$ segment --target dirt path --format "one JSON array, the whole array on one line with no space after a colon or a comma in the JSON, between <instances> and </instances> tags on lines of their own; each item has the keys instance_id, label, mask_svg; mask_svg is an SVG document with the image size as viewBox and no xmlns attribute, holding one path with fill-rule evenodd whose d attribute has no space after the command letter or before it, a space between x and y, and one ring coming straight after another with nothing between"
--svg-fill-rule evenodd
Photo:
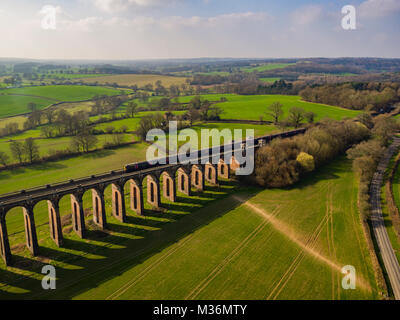
<instances>
[{"instance_id":1,"label":"dirt path","mask_svg":"<svg viewBox=\"0 0 400 320\"><path fill-rule=\"evenodd\" d=\"M261 209L248 201L246 201L235 195L234 198L242 202L246 206L269 221L271 225L279 232L285 236L291 241L301 248L304 252L331 268L335 271L341 273L342 266L335 261L325 256L319 252L314 248L315 243L313 242L310 243L304 242L305 237L301 233L296 231L291 227L282 221ZM358 276L357 281L357 286L370 292L371 288L367 282Z\"/></svg>"}]
</instances>

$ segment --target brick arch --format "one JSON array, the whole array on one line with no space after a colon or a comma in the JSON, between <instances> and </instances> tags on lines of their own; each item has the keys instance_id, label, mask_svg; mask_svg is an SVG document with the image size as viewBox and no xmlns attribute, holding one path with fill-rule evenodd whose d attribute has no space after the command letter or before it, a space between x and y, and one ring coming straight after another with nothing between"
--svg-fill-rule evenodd
<instances>
[{"instance_id":1,"label":"brick arch","mask_svg":"<svg viewBox=\"0 0 400 320\"><path fill-rule=\"evenodd\" d=\"M55 242L58 247L62 247L63 240L62 227L60 214L59 203L61 199L61 197L54 197L52 198L47 200L48 211L49 223L49 230L51 239Z\"/></svg>"},{"instance_id":2,"label":"brick arch","mask_svg":"<svg viewBox=\"0 0 400 320\"><path fill-rule=\"evenodd\" d=\"M12 256L9 241L7 228L6 221L6 211L4 208L0 214L0 255L6 265L10 265L11 264Z\"/></svg>"},{"instance_id":3,"label":"brick arch","mask_svg":"<svg viewBox=\"0 0 400 320\"><path fill-rule=\"evenodd\" d=\"M149 174L146 176L147 182L147 202L155 208L157 208L161 207L160 194L160 188L159 175Z\"/></svg>"},{"instance_id":4,"label":"brick arch","mask_svg":"<svg viewBox=\"0 0 400 320\"><path fill-rule=\"evenodd\" d=\"M218 170L217 165L214 165L210 163L207 163L205 166L205 180L210 183L213 184L217 184L218 182Z\"/></svg>"},{"instance_id":5,"label":"brick arch","mask_svg":"<svg viewBox=\"0 0 400 320\"><path fill-rule=\"evenodd\" d=\"M133 178L129 180L128 179L130 186L130 204L131 210L135 211L138 215L140 215L144 214L143 190L142 179L137 179Z\"/></svg>"},{"instance_id":6,"label":"brick arch","mask_svg":"<svg viewBox=\"0 0 400 320\"><path fill-rule=\"evenodd\" d=\"M178 187L178 191L188 196L192 195L191 194L191 171L186 168L182 167L177 170Z\"/></svg>"},{"instance_id":7,"label":"brick arch","mask_svg":"<svg viewBox=\"0 0 400 320\"><path fill-rule=\"evenodd\" d=\"M229 179L230 177L230 168L228 164L223 161L225 160L221 159L220 158L217 168L218 172L218 176L225 179Z\"/></svg>"},{"instance_id":8,"label":"brick arch","mask_svg":"<svg viewBox=\"0 0 400 320\"><path fill-rule=\"evenodd\" d=\"M163 197L167 199L172 202L176 202L176 181L175 177L176 171L174 170L165 170L167 171L163 171L161 175L162 179L163 191Z\"/></svg>"},{"instance_id":9,"label":"brick arch","mask_svg":"<svg viewBox=\"0 0 400 320\"><path fill-rule=\"evenodd\" d=\"M86 234L86 229L84 215L83 200L83 196L86 190L80 190L70 194L71 202L72 225L74 230L80 238L85 238Z\"/></svg>"},{"instance_id":10,"label":"brick arch","mask_svg":"<svg viewBox=\"0 0 400 320\"><path fill-rule=\"evenodd\" d=\"M11 259L11 250L9 246L8 235L6 223L6 215L13 209L21 208L23 215L23 220L25 232L26 246L33 256L37 256L39 248L38 244L34 214L34 208L40 201L32 202L24 204L14 206L6 208L0 219L1 226L0 229L0 238L1 245L0 250L3 255L7 258L7 254Z\"/></svg>"},{"instance_id":11,"label":"brick arch","mask_svg":"<svg viewBox=\"0 0 400 320\"><path fill-rule=\"evenodd\" d=\"M203 191L205 188L204 165L194 164L196 165L192 165L191 170L192 185L198 190Z\"/></svg>"},{"instance_id":12,"label":"brick arch","mask_svg":"<svg viewBox=\"0 0 400 320\"><path fill-rule=\"evenodd\" d=\"M120 182L121 181L116 181L111 184L112 194L112 213L115 218L121 222L126 222L126 215L125 198L124 185L125 185L124 181Z\"/></svg>"},{"instance_id":13,"label":"brick arch","mask_svg":"<svg viewBox=\"0 0 400 320\"><path fill-rule=\"evenodd\" d=\"M104 185L93 188L92 189L92 205L93 221L96 225L102 229L107 229L107 225L105 203L104 195L105 185Z\"/></svg>"}]
</instances>

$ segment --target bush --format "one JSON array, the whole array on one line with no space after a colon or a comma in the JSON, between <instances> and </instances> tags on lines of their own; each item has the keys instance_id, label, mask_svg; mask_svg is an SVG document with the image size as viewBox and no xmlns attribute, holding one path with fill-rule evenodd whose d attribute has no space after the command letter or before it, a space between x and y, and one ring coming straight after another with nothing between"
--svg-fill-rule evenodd
<instances>
[{"instance_id":1,"label":"bush","mask_svg":"<svg viewBox=\"0 0 400 320\"><path fill-rule=\"evenodd\" d=\"M310 172L314 170L315 168L314 157L304 152L299 152L301 153L297 156L296 160L301 166L304 170L306 172Z\"/></svg>"}]
</instances>

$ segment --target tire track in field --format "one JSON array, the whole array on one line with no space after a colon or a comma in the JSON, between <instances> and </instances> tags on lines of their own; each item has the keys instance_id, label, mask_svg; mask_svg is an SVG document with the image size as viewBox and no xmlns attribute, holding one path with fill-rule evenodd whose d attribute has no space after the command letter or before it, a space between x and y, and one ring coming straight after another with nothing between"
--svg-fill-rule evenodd
<instances>
[{"instance_id":1,"label":"tire track in field","mask_svg":"<svg viewBox=\"0 0 400 320\"><path fill-rule=\"evenodd\" d=\"M207 287L210 282L216 278L235 257L239 255L249 242L257 236L269 223L269 222L265 220L259 225L242 241L239 244L226 258L211 271L208 276L195 287L185 298L185 300L194 299ZM279 207L277 207L272 214L274 214L278 211Z\"/></svg>"},{"instance_id":2,"label":"tire track in field","mask_svg":"<svg viewBox=\"0 0 400 320\"><path fill-rule=\"evenodd\" d=\"M305 256L305 252L301 249L295 258L292 263L280 279L271 292L267 299L268 300L272 298L275 300L279 295L288 282L292 277ZM315 230L308 238L305 245L313 247L317 240L323 228L326 224L328 220L328 215L326 214L321 221ZM275 290L280 290L275 294L273 294L277 291ZM282 287L281 285L282 282Z\"/></svg>"},{"instance_id":3,"label":"tire track in field","mask_svg":"<svg viewBox=\"0 0 400 320\"><path fill-rule=\"evenodd\" d=\"M73 280L67 281L63 284L56 287L59 289L64 289L69 287L78 281L83 281L86 279L93 277L102 272L112 269L113 267L129 261L134 258L136 258L150 250L156 249L159 245L154 243L150 245L146 244L140 249L136 251L134 255L130 255L114 261L108 264L98 268L94 271L74 278ZM49 292L43 290L39 293L32 296L39 297L44 295ZM186 236L186 231L176 234L176 236ZM231 198L227 198L220 201L224 203ZM71 259L67 261L72 261ZM108 245L105 247L109 247Z\"/></svg>"},{"instance_id":4,"label":"tire track in field","mask_svg":"<svg viewBox=\"0 0 400 320\"><path fill-rule=\"evenodd\" d=\"M179 249L194 236L193 235L192 233L191 235L187 236L183 241L179 243L172 249L164 254L158 259L143 270L132 279L126 283L121 287L107 297L106 298L105 300L114 300L116 299L123 294L128 290L135 284L146 276L149 272L160 264Z\"/></svg>"},{"instance_id":5,"label":"tire track in field","mask_svg":"<svg viewBox=\"0 0 400 320\"><path fill-rule=\"evenodd\" d=\"M332 189L331 191L329 201L330 201L329 205L330 217L330 232L331 246L333 249L333 258L336 262L337 260L337 253L334 236L334 222L333 217L334 213L333 198L334 193ZM335 272L336 278L337 289L336 291L337 295L337 299L340 300L340 289L341 287L339 274ZM357 236L358 238L358 233Z\"/></svg>"},{"instance_id":6,"label":"tire track in field","mask_svg":"<svg viewBox=\"0 0 400 320\"><path fill-rule=\"evenodd\" d=\"M326 207L326 211L328 216L327 227L327 236L328 250L330 258L336 261L337 260L336 251L333 234L334 234L333 229L333 194L332 187L330 187L327 196ZM335 283L339 280L338 273L331 269L331 274L332 296L332 300L335 300ZM339 284L337 288L337 290L338 296L339 294ZM339 300L339 296L338 297Z\"/></svg>"},{"instance_id":7,"label":"tire track in field","mask_svg":"<svg viewBox=\"0 0 400 320\"><path fill-rule=\"evenodd\" d=\"M262 216L271 223L271 224L275 229L288 238L297 245L304 251L322 263L339 272L341 272L342 268L337 262L330 259L322 254L318 252L313 248L309 246L303 241L304 237L301 237L301 234L285 223L268 213L247 201L237 196L232 197L240 201L245 205L252 209L256 213ZM370 292L371 288L368 282L361 278L358 278L359 287Z\"/></svg>"}]
</instances>

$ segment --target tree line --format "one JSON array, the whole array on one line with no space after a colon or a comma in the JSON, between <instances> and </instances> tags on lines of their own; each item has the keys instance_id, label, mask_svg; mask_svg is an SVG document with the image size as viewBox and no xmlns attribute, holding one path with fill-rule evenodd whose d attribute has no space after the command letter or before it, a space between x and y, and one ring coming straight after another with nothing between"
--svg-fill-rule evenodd
<instances>
[{"instance_id":1,"label":"tree line","mask_svg":"<svg viewBox=\"0 0 400 320\"><path fill-rule=\"evenodd\" d=\"M258 151L256 157L256 168L251 180L264 187L286 187L294 184L300 180L302 176L314 170L330 160L347 151L348 157L354 160L354 167L364 172L368 172L367 179L370 178L377 160L382 153L382 148L394 131L398 129L398 124L391 118L383 117L373 121L373 127L370 128L360 121L346 120L342 121L324 120L313 126L303 135L294 137L290 139L281 139L275 140ZM371 137L375 139L369 141Z\"/></svg>"},{"instance_id":2,"label":"tree line","mask_svg":"<svg viewBox=\"0 0 400 320\"><path fill-rule=\"evenodd\" d=\"M395 103L400 102L400 83L396 83L388 82L384 83L370 82L364 83L327 84L327 85L314 86L308 87L301 91L300 92L300 96L307 101L339 106L350 109L372 111L386 111Z\"/></svg>"}]
</instances>

